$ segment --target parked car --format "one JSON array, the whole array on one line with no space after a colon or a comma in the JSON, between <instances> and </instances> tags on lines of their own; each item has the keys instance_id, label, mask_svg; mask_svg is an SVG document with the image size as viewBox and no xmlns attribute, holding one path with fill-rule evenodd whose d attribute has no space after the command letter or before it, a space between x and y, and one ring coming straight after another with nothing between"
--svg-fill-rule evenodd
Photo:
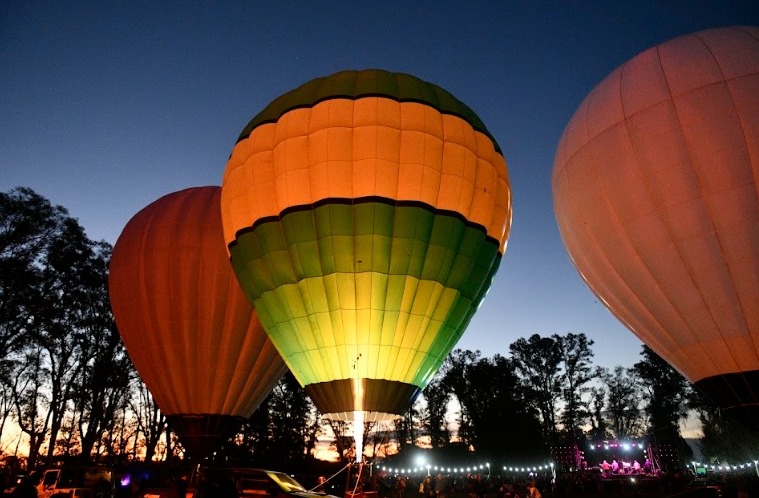
<instances>
[{"instance_id":1,"label":"parked car","mask_svg":"<svg viewBox=\"0 0 759 498\"><path fill-rule=\"evenodd\" d=\"M200 474L194 498L326 498L335 498L331 495L307 490L291 476L281 472L262 469L240 468L206 468Z\"/></svg>"},{"instance_id":2,"label":"parked car","mask_svg":"<svg viewBox=\"0 0 759 498\"><path fill-rule=\"evenodd\" d=\"M73 498L98 498L111 496L113 490L112 471L106 468L98 467L83 467L75 466L57 468L46 470L37 486L38 496L42 498L56 498L60 497Z\"/></svg>"}]
</instances>

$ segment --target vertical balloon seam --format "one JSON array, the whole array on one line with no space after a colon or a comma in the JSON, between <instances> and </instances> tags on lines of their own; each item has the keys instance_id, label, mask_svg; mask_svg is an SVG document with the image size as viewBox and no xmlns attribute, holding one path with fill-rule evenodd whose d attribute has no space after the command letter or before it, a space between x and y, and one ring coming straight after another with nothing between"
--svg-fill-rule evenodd
<instances>
[{"instance_id":1,"label":"vertical balloon seam","mask_svg":"<svg viewBox=\"0 0 759 498\"><path fill-rule=\"evenodd\" d=\"M563 175L565 179L566 189L573 183L567 167L573 157L575 157L584 146L571 151L569 149L567 134L580 115L584 112L585 133L587 137L591 134L588 127L589 119L589 102L594 92L584 99L560 139L558 149L560 151L562 160L555 169L553 185L554 198L556 198L557 188ZM595 246L590 246L580 254L567 251L565 252L585 283L596 294L607 309L611 313L624 324L627 329L634 333L636 327L626 319L623 314L616 312L608 301L609 297L609 291L604 291L598 288L599 279L589 278L587 274L591 271L587 264L583 261L591 257L599 257L598 255L590 256L589 249ZM571 207L575 202L574 197L568 200L571 209L562 211L556 203L555 206L561 234L567 244L575 231L570 229L565 219L569 217L578 218L580 211L578 207ZM607 257L602 256L609 268L614 269L618 279L622 282L621 277L615 267ZM596 239L586 227L585 232L588 237ZM622 303L616 298L616 294L612 294L615 302ZM653 335L653 340L658 342L658 338ZM582 256L582 260L578 260L578 256ZM586 226L585 222L581 224L582 226ZM639 300L640 305L644 303Z\"/></svg>"},{"instance_id":2,"label":"vertical balloon seam","mask_svg":"<svg viewBox=\"0 0 759 498\"><path fill-rule=\"evenodd\" d=\"M590 111L590 102L597 95L594 90L580 105L580 110L586 114L583 120L586 127L585 132L586 140L584 144L571 153L565 152L565 159L564 166L583 149L587 149L589 154L594 158L593 149L590 145L591 139L591 131L588 126L590 121L589 117ZM627 285L613 262L604 254L592 248L600 246L595 234L586 228L586 235L595 242L587 246L588 248L582 253L586 254L585 258L590 256L589 250L593 250L593 253L597 253L596 258L600 257L605 260L609 268L613 269L620 284ZM619 312L615 312L607 306L610 312L624 323L630 331L637 335L636 327L626 321ZM570 258L578 269L583 268L580 272L581 276L589 269L579 266L575 260L575 255L569 254ZM595 291L598 287L597 283L592 284L589 279L584 278L587 285ZM576 218L580 212L579 208L571 208L571 216ZM565 172L567 185L573 184L570 174ZM621 74L620 78L615 86L620 89L618 93L621 101ZM603 190L606 200L608 206L608 193L602 185L599 185ZM646 302L635 294L641 306ZM623 303L616 298L616 292L612 294L616 302ZM597 168L595 158L592 161L594 168ZM574 198L569 200L570 204L574 204ZM649 313L650 318L655 321L655 317ZM628 141L630 138L629 129L627 132ZM609 211L614 212L609 204ZM564 146L567 147L567 143L564 139ZM566 171L566 166L561 169ZM629 306L622 305L625 309ZM562 136L566 136L566 130ZM660 323L660 329L664 330ZM594 134L593 137L598 136Z\"/></svg>"},{"instance_id":3,"label":"vertical balloon seam","mask_svg":"<svg viewBox=\"0 0 759 498\"><path fill-rule=\"evenodd\" d=\"M438 362L440 355L435 355L435 349L439 349L438 343L442 342L449 343L448 331L446 326L448 318L456 308L453 303L439 325L440 328L424 354L429 358L419 368L425 371L415 373L415 378L419 379L421 388L424 389L429 382L428 376L430 368L430 363L434 364ZM451 255L451 262L447 265L441 263L439 273L432 280L438 282L443 289L438 295L435 302L430 302L428 306L437 308L441 300L446 288L457 289L454 291L457 296L454 300L462 299L461 290L450 285L451 272L456 264L454 255ZM465 236L466 228L465 224L458 234L449 232L451 238L457 242L450 247L445 252L452 252L455 254L461 254ZM433 228L435 223L444 221L437 215L433 221ZM434 311L429 311L429 317L434 316ZM444 276L442 272L446 273Z\"/></svg>"},{"instance_id":4,"label":"vertical balloon seam","mask_svg":"<svg viewBox=\"0 0 759 498\"><path fill-rule=\"evenodd\" d=\"M667 103L672 110L679 124L678 133L688 153L688 162L692 164L691 153L682 129L682 122L679 115L665 65L662 59L659 44L654 50L669 97ZM682 327L689 332L689 342L694 342L695 335L688 321L681 311L669 298L662 285L648 266L641 258L641 262L651 279L655 282L661 296L665 298L670 308L678 317ZM662 226L666 231L683 267L688 268L685 259L676 244L671 227L666 222L661 209L656 202L652 202ZM657 322L659 329L666 332L668 337L677 344L677 349L684 352L686 344L677 340L667 328L651 313L650 317ZM655 199L650 185L651 181L642 169L638 153L635 153L636 163L642 174L643 181L647 186L649 198ZM633 138L628 126L628 117L625 112L624 119L628 139L633 150L637 151L640 146ZM699 344L699 347L712 364L714 363L704 345ZM623 72L620 76L620 82L626 69L630 62L623 64ZM705 303L703 293L699 289L699 298ZM697 282L691 278L694 288L698 289ZM698 178L697 173L691 168L694 175ZM620 99L622 103L624 109L624 100ZM636 250L636 255L640 253Z\"/></svg>"},{"instance_id":5,"label":"vertical balloon seam","mask_svg":"<svg viewBox=\"0 0 759 498\"><path fill-rule=\"evenodd\" d=\"M157 370L161 364L159 360L168 356L166 345L161 341L155 341L154 345L156 349L157 355L151 355L154 362L151 367ZM169 262L163 260L159 271L150 272L140 261L141 267L150 280L157 282L159 278L164 278L163 274L168 271ZM161 389L160 394L161 398L167 400L171 406L177 407L181 402L181 398L177 398L178 393ZM159 213L151 210L148 215L150 222L150 226L161 225L162 221ZM150 315L155 321L155 329L151 327L151 330L165 330L165 324L160 323L157 316ZM171 370L166 375L172 380L175 376L176 372ZM155 246L151 252L151 259L155 259L157 254ZM147 233L142 236L146 243L148 242L148 235ZM156 309L155 302L151 302L150 307ZM151 288L146 296L154 294ZM160 399L156 399L157 404Z\"/></svg>"},{"instance_id":6,"label":"vertical balloon seam","mask_svg":"<svg viewBox=\"0 0 759 498\"><path fill-rule=\"evenodd\" d=\"M679 131L688 154L690 169L698 181L701 191L705 191L705 183L694 164L692 148L684 129L677 103L682 95L691 94L700 90L705 87L691 88L687 92L677 96L673 94L665 66L662 61L659 46L656 47L657 57L660 62L669 94L669 100L679 125ZM707 41L697 33L690 35L693 39L698 40L709 54L710 61L718 68L721 78L718 82L708 84L724 84L730 94L722 66ZM720 233L714 223L712 214L714 210L708 203L702 200L703 208L710 214L709 219L714 239L720 250L721 255L725 255ZM704 293L702 284L696 279L691 278L704 306L708 311L713 323L718 324L719 320ZM720 370L706 345L699 341L695 341L711 364L714 372ZM674 238L671 234L670 227L664 221L664 217L660 216L668 231L672 242L685 267L689 269L689 275L693 273L682 257ZM736 368L739 363L731 348L726 348ZM716 332L726 345L727 339L720 327L716 326ZM684 324L691 333L691 337L695 339L696 334L694 334L688 321L683 319ZM735 293L734 278L728 265L724 265L731 275L730 281ZM730 98L734 108L735 101L731 93ZM683 37L682 40L688 37Z\"/></svg>"},{"instance_id":7,"label":"vertical balloon seam","mask_svg":"<svg viewBox=\"0 0 759 498\"><path fill-rule=\"evenodd\" d=\"M194 189L182 191L177 196L177 202L169 205L171 217L167 217L165 211L155 212L156 220L162 219L161 224L167 224L166 229L171 234L166 238L167 246L162 254L154 251L153 255L163 259L163 267L160 274L168 283L167 288L170 294L167 298L179 308L179 313L175 308L169 315L170 323L165 323L159 326L167 328L167 332L174 342L165 345L181 350L180 344L190 344L197 340L198 336L197 325L194 330L183 328L175 320L179 317L183 317L188 324L197 322L199 301L194 307L179 298L178 287L189 287L190 295L197 295L199 289L198 274L195 268L185 268L184 265L190 263L184 261L189 251L181 245L191 243L198 244L199 241L182 240L189 235L183 231L177 215L184 216L195 215L193 203L188 200L191 194L203 199L204 191ZM198 405L197 396L193 396L193 389L188 386L174 380L168 384L182 387L181 391L173 394L180 396L176 402L176 406L181 406L181 399L194 400L193 404ZM184 371L177 369L168 369L170 377L184 376L191 374L188 364L184 364ZM176 282L171 275L183 275L187 278L181 282ZM169 353L164 349L163 358L169 358ZM165 203L159 199L157 207ZM158 231L152 234L162 235ZM192 226L193 232L198 227Z\"/></svg>"},{"instance_id":8,"label":"vertical balloon seam","mask_svg":"<svg viewBox=\"0 0 759 498\"><path fill-rule=\"evenodd\" d=\"M153 347L146 349L149 351L153 351L157 352L161 351L160 345L154 344L154 339L147 331L144 335L145 342L150 342ZM149 275L142 264L138 264L137 269L138 275ZM146 237L140 236L139 240L140 244L140 250L147 246L148 242ZM141 291L146 292L145 285L147 279L144 277L139 279L142 286ZM144 363L139 359L139 355L137 355L136 362L134 358L133 361L139 372L139 367L140 363ZM155 364L154 359L151 353L148 358L148 365L151 366ZM142 345L133 340L128 341L124 341L127 347L129 343L135 344L135 347ZM154 221L147 214L143 214L144 217L148 217L148 223L152 223ZM148 323L143 323L144 329L148 329ZM153 394L163 397L163 392ZM112 272L112 276L118 276L118 272ZM131 351L135 352L134 347ZM122 238L124 235L122 232ZM118 246L118 240L117 242L117 248ZM150 330L154 330L152 327Z\"/></svg>"},{"instance_id":9,"label":"vertical balloon seam","mask_svg":"<svg viewBox=\"0 0 759 498\"><path fill-rule=\"evenodd\" d=\"M571 158L575 156L584 148L588 148L590 156L593 157L593 150L587 145L590 140L590 134L591 134L589 126L590 120L589 116L590 114L590 102L595 96L596 92L594 91L580 104L580 108L585 114L583 121L585 125L585 135L587 138L586 143L579 147L570 154L569 151L565 152L565 163L562 165L566 171L566 165L570 162ZM613 269L620 282L624 282L620 275L618 270L608 257L604 255L600 255L606 262L609 268ZM585 282L591 289L595 289L597 285L593 285L588 279L584 278ZM592 240L596 240L596 238L590 230L586 229L586 232ZM567 185L571 185L572 182L569 174L567 171ZM572 209L572 217L578 217L575 213L578 209ZM627 324L628 329L634 332L634 328ZM575 258L572 254L569 254L572 261L574 262ZM579 267L575 261L575 266L579 271L580 265ZM568 147L566 140L564 142L565 147ZM567 130L561 135L566 136ZM608 193L606 193L604 188L605 194L608 200ZM617 87L621 89L621 85L616 85ZM595 160L594 158L593 163L595 168ZM595 246L599 245L597 240ZM638 300L643 303L638 296ZM621 82L621 73L620 75L620 84ZM620 101L621 99L621 90L620 92ZM618 314L612 312L615 316ZM584 274L581 271L581 276ZM623 323L626 320L622 319ZM611 312L610 307L609 310Z\"/></svg>"},{"instance_id":10,"label":"vertical balloon seam","mask_svg":"<svg viewBox=\"0 0 759 498\"><path fill-rule=\"evenodd\" d=\"M184 286L189 287L192 294L200 296L203 289L201 272L204 261L198 258L196 263L194 254L202 250L203 246L202 233L202 222L192 227L191 231L181 233L180 229L182 225L181 220L174 220L175 236L172 240L172 249L169 254L171 262L182 268L182 273L191 276L189 282L185 282ZM181 306L185 307L180 316L189 323L194 325L188 329L178 328L178 330L184 330L188 333L185 340L178 339L173 347L180 349L186 344L194 342L198 343L203 334L205 324L198 323L202 305L201 298L194 303L185 303L177 299ZM189 196L185 194L180 211L183 217L190 217L202 220L202 213L189 201ZM208 367L205 365L199 365L194 369L185 367L183 374L188 378L192 379L195 373ZM207 402L211 401L213 394L207 390L198 390L193 393L195 399L207 397ZM218 353L218 342L208 341L205 346L212 351ZM206 202L205 191L198 191L200 197ZM194 249L183 254L182 246ZM185 395L190 399L192 390L187 388ZM219 374L214 372L213 378L216 382ZM217 338L207 338L212 340Z\"/></svg>"},{"instance_id":11,"label":"vertical balloon seam","mask_svg":"<svg viewBox=\"0 0 759 498\"><path fill-rule=\"evenodd\" d=\"M372 345L377 351L377 357L375 360L374 378L389 378L389 370L391 367L390 356L385 357L385 361L381 362L383 355L381 338L385 328L386 311L376 310L381 320L378 329L379 336L376 344ZM391 241L390 243L389 252L384 283L384 287L380 293L383 300L381 309L386 310L390 293L390 263L393 259L393 253L394 249ZM393 214L391 224L390 232L394 233L399 214L396 207L393 207Z\"/></svg>"},{"instance_id":12,"label":"vertical balloon seam","mask_svg":"<svg viewBox=\"0 0 759 498\"><path fill-rule=\"evenodd\" d=\"M149 368L157 366L152 351L160 352L162 349L161 345L155 342L153 337L148 333L144 333L142 342L152 343L152 347L147 348L143 348L143 344L133 340L124 341L127 347L129 343L133 345L131 350L128 347L127 352L131 351L132 361L139 372L140 365ZM123 233L120 237L122 241L122 245L117 244L115 250L116 258L114 258L117 262L125 257L120 255L125 251L121 249L125 243L134 244L133 239ZM140 360L140 355L134 355L135 349L138 345L142 349L148 350L149 355L147 361ZM154 217L149 214L144 212L137 215L141 218L145 218L150 225L155 222ZM140 262L135 270L137 275L150 275ZM147 237L140 233L139 240L138 238L141 251L148 243ZM112 280L118 281L120 271L117 263L116 270L111 272ZM160 399L170 400L164 392L160 390L153 395ZM128 314L127 310L121 310L121 305L119 301L114 308L116 308L116 313L123 311L125 315ZM145 290L144 286L146 278L140 278L139 281L142 286L141 290ZM126 279L137 278L129 273L124 273ZM152 328L148 327L148 323L143 324L144 329L155 330Z\"/></svg>"},{"instance_id":13,"label":"vertical balloon seam","mask_svg":"<svg viewBox=\"0 0 759 498\"><path fill-rule=\"evenodd\" d=\"M748 77L749 75L734 76L728 79L719 58L714 54L702 33L694 33L694 37L698 38L706 46L719 69L721 75L733 106L733 110L744 138L744 143L748 144L748 137L745 122L741 115L740 109L736 104L735 94L732 82L738 80ZM731 281L742 312L741 316L743 319L746 330L750 330L750 326L746 319L746 312L744 311L749 304L741 302L741 293L736 289L734 277L730 265L725 263L731 276ZM749 163L749 169L754 181L754 193L755 199L759 199L759 170L752 168ZM759 334L750 334L750 339L754 346L754 351L755 355L759 355ZM759 43L759 38L740 26L737 26L731 29L747 34ZM715 233L719 243L719 232L715 230ZM749 154L748 160L750 164L752 161ZM737 367L740 363L734 358ZM720 248L722 251L722 245L720 242Z\"/></svg>"},{"instance_id":14,"label":"vertical balloon seam","mask_svg":"<svg viewBox=\"0 0 759 498\"><path fill-rule=\"evenodd\" d=\"M402 371L410 372L413 363L415 358L422 353L421 348L421 344L423 337L423 322L425 317L421 315L415 321L421 320L418 324L415 331L415 336L411 338L414 341L408 346L410 351L413 353L406 356L407 365L401 366ZM413 294L409 296L411 300L408 311L410 321L415 315L414 311L419 305L417 299L420 298L419 292L425 278L422 267L422 272L419 277L415 282ZM435 220L434 216L429 226L425 227L426 231L425 236L419 240L424 240L424 255L421 260L428 263L430 255L430 249ZM406 380L413 384L415 380L415 375ZM417 229L420 227L417 223Z\"/></svg>"},{"instance_id":15,"label":"vertical balloon seam","mask_svg":"<svg viewBox=\"0 0 759 498\"><path fill-rule=\"evenodd\" d=\"M198 240L189 240L185 242L192 247L198 247L190 253L190 257L186 264L191 268L193 277L191 283L195 288L193 293L201 297L205 291L204 286L204 273L209 267L207 258L201 258L196 255L203 250L206 236L204 223L199 223L184 237L191 237ZM206 323L200 323L201 311L207 304L204 299L198 299L197 303L188 304L188 312L181 315L196 325L189 331L194 335L189 335L185 340L197 342L206 335L207 345L215 355L215 361L211 360L215 365L218 361L221 345L221 334L212 334ZM183 217L195 217L199 220L203 220L207 210L201 210L190 201L189 196L185 196L185 204L182 209ZM214 400L214 396L220 396L213 390L209 389L194 393L196 398L207 397L207 402L219 401ZM185 375L191 378L209 367L206 365L201 365L194 368L187 368ZM208 196L206 190L200 190L198 196L203 202L208 203L212 196ZM225 377L222 372L214 371L211 378L218 382ZM178 259L178 246L172 253L172 259ZM182 347L187 343L174 346ZM177 225L177 230L181 225L181 221ZM186 395L191 396L190 389ZM184 239L180 238L176 240L182 241Z\"/></svg>"},{"instance_id":16,"label":"vertical balloon seam","mask_svg":"<svg viewBox=\"0 0 759 498\"><path fill-rule=\"evenodd\" d=\"M660 295L666 297L666 293L662 291L662 286L653 273L640 255L640 251L637 250L633 253L640 263L641 267L646 269L646 274L655 282ZM627 140L631 145L633 150L637 150L636 142L633 138L629 129L627 116L625 112L623 119L623 123L625 127ZM659 330L667 332L667 337L671 340L675 340L664 325L656 316L649 312L646 314L650 319L657 323ZM690 330L690 327L679 310L674 304L670 302L670 307L679 317L684 327ZM616 212L608 201L609 194L603 184L598 184L603 190L607 199L607 204L609 204L609 211L617 216ZM625 231L623 234L628 243L632 247L636 247L633 241ZM628 66L628 62L622 66L622 70L619 74L620 78L618 82L620 85L623 77L624 71ZM598 134L594 134L592 139L588 131L588 144L584 147L588 147L591 151L590 143ZM626 283L626 279L620 278L620 282L624 284L630 291L633 291L633 287ZM661 225L666 227L667 231L670 235L670 240L672 240L670 228L663 221ZM638 333L638 326L627 327L637 335ZM650 184L648 177L643 173L642 178L646 184ZM640 169L639 153L634 155L636 158L636 163ZM649 193L649 198L653 198L650 186L646 189ZM668 90L670 94L670 102L673 103L672 98L671 89L668 84ZM661 60L658 54L658 46L657 48L657 59L661 66ZM624 108L624 101L621 97L621 89L619 93L621 102ZM682 344L677 340L678 349L682 349ZM666 74L662 65L662 73L666 79ZM640 303L643 304L647 301L639 298ZM610 260L604 256L612 267L614 267ZM651 336L654 341L656 341L656 336ZM637 290L633 292L637 296L638 294ZM655 207L656 207L656 203L650 203ZM648 306L644 305L643 308L648 309ZM614 313L616 317L620 313ZM628 309L627 305L622 308ZM622 322L627 322L623 318ZM703 346L700 347L705 351ZM591 95L595 96L595 92ZM618 301L616 297L614 301ZM656 208L658 213L659 208Z\"/></svg>"},{"instance_id":17,"label":"vertical balloon seam","mask_svg":"<svg viewBox=\"0 0 759 498\"><path fill-rule=\"evenodd\" d=\"M316 350L310 355L315 358L314 361L322 371L326 372L328 368L328 364L322 352L325 348L325 344L323 338L323 334L328 334L332 336L331 341L336 342L332 328L324 332L319 325L314 334L316 345ZM322 253L322 248L319 242L319 228L316 216L316 211L312 209L308 211L311 222L314 235L314 249L316 252L316 262L318 262L319 272L324 275L325 257ZM317 283L320 287L320 291L324 291L326 299L327 293L327 289L323 279L319 279ZM310 149L307 149L307 164L311 164ZM313 115L309 114L309 127ZM309 189L311 192L311 187L309 184ZM313 198L312 191L310 197ZM333 316L329 316L331 321Z\"/></svg>"},{"instance_id":18,"label":"vertical balloon seam","mask_svg":"<svg viewBox=\"0 0 759 498\"><path fill-rule=\"evenodd\" d=\"M186 303L179 302L177 290L180 284L176 281L176 275L183 275L187 277L184 286L197 293L197 275L195 271L182 272L184 261L179 261L185 256L185 252L181 251L181 245L187 242L183 238L179 240L178 225L175 218L178 213L187 213L187 194L183 191L178 197L177 205L167 204L172 210L172 218L170 219L164 215L162 223L171 236L167 238L167 245L162 253L154 253L158 261L163 260L164 268L161 274L166 280L168 293L167 302L171 312L167 315L168 321L162 324L170 340L165 346L175 351L180 350L179 344L188 344L193 334L193 330L182 330L178 323L173 320L174 312L188 324L192 322L191 316L196 310L198 302L192 310L188 309ZM185 385L182 389L177 389L178 394L181 398L195 403L190 389ZM194 378L188 368L179 374L191 378ZM178 373L175 369L171 369L172 376ZM169 357L167 352L163 357Z\"/></svg>"},{"instance_id":19,"label":"vertical balloon seam","mask_svg":"<svg viewBox=\"0 0 759 498\"><path fill-rule=\"evenodd\" d=\"M194 293L200 297L205 292L209 285L218 285L214 278L207 282L204 281L208 268L213 268L215 261L208 261L212 258L202 258L198 256L204 249L208 237L206 221L212 209L201 209L191 201L189 195L186 195L182 211L185 217L196 217L200 221L188 235L197 240L191 240L187 243L197 246L197 250L190 252L198 262L191 261L194 271L193 283L197 288ZM223 345L222 340L225 334L213 334L207 323L200 323L201 307L208 305L204 298L199 300L192 308L192 315L184 314L183 316L191 318L190 322L195 324L194 337L187 337L185 340L199 342L200 338L206 336L207 346L217 355L208 362L212 364L218 364ZM218 382L223 386L225 381L228 382L234 377L220 369L209 368L206 364L195 368L188 368L186 375L192 377L208 369L213 383ZM208 398L207 402L211 405L215 403L222 402L221 406L226 406L226 393L218 392L208 388L202 395ZM204 189L198 191L198 197L205 206L213 205L214 196ZM172 254L178 255L179 251L172 251ZM176 347L184 347L184 343ZM219 218L221 213L216 213ZM189 390L187 395L191 396Z\"/></svg>"},{"instance_id":20,"label":"vertical balloon seam","mask_svg":"<svg viewBox=\"0 0 759 498\"><path fill-rule=\"evenodd\" d=\"M759 203L759 167L755 167L759 162L759 158L753 157L749 153L749 162L751 163L749 169L753 178L755 189L754 187L753 194ZM740 109L736 108L736 112L747 144L749 135L747 132L746 118L741 114ZM754 351L756 355L759 355L759 333L757 334L752 334L751 339L754 345ZM752 33L741 27L736 27L742 32L751 36L759 45L759 31ZM736 80L750 77L749 75L745 75L738 78L733 78ZM731 90L731 96L733 93L733 85L727 84ZM747 307L753 303L750 303L746 305ZM756 74L750 75L756 77Z\"/></svg>"},{"instance_id":21,"label":"vertical balloon seam","mask_svg":"<svg viewBox=\"0 0 759 498\"><path fill-rule=\"evenodd\" d=\"M291 268L295 268L290 247L286 244L287 236L282 223L280 222L275 225L278 229L283 241L285 242L284 252L286 252ZM292 330L293 333L291 339L299 343L299 349L304 351L307 349L306 344L302 342L301 334L297 333L297 330ZM280 301L284 308L289 310L290 316L293 316L293 310L289 300L285 299ZM305 304L302 292L300 286L295 285L295 288L300 299L299 303L305 307ZM297 283L297 276L296 279L293 283Z\"/></svg>"}]
</instances>

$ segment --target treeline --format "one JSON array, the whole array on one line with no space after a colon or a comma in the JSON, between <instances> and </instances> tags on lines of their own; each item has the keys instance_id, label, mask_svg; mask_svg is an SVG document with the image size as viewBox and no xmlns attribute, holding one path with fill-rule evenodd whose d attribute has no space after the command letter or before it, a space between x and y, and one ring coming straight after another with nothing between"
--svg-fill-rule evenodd
<instances>
[{"instance_id":1,"label":"treeline","mask_svg":"<svg viewBox=\"0 0 759 498\"><path fill-rule=\"evenodd\" d=\"M75 218L26 187L0 194L0 441L0 452L7 466L23 461L30 469L65 457L112 463L140 460L170 460L179 456L182 449L134 369L121 341L110 309L107 286L111 245L90 240ZM720 418L718 410L699 397L684 378L645 346L640 361L631 368L616 367L611 370L593 365L593 342L581 333L520 338L508 346L508 356L483 357L479 351L454 350L415 405L391 426L365 425L365 447L375 454L420 445L471 450L492 461L514 461L533 457L545 459L550 444L653 435L657 440L681 444L680 422L694 410L702 421L704 453L735 462L756 457L758 438ZM347 425L323 420L294 378L288 373L235 437L218 453L223 459L286 468L333 453L344 459L354 457Z\"/></svg>"}]
</instances>

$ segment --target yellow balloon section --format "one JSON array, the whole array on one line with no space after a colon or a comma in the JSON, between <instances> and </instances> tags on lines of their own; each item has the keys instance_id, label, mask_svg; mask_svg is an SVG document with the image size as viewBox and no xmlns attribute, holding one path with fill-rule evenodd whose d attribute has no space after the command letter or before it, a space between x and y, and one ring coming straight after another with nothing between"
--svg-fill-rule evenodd
<instances>
[{"instance_id":1,"label":"yellow balloon section","mask_svg":"<svg viewBox=\"0 0 759 498\"><path fill-rule=\"evenodd\" d=\"M354 412L364 412L369 420L380 420L401 415L421 392L460 337L486 293L499 264L511 224L510 188L504 159L496 143L473 112L441 88L408 75L368 70L347 71L309 82L276 100L251 121L233 150L224 175L221 204L225 238L235 273L283 358L323 414L332 418L351 419Z\"/></svg>"},{"instance_id":2,"label":"yellow balloon section","mask_svg":"<svg viewBox=\"0 0 759 498\"><path fill-rule=\"evenodd\" d=\"M588 285L616 316L642 340L723 407L759 413L759 27L732 27L703 31L669 41L641 53L608 76L586 98L563 133L555 159L553 175L554 206L561 234L572 260Z\"/></svg>"}]
</instances>

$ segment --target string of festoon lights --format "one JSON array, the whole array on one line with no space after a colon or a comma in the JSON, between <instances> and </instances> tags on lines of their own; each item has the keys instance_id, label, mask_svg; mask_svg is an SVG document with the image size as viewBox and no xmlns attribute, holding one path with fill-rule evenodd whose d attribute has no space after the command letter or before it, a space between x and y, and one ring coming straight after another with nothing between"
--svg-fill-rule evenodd
<instances>
[{"instance_id":1,"label":"string of festoon lights","mask_svg":"<svg viewBox=\"0 0 759 498\"><path fill-rule=\"evenodd\" d=\"M693 468L695 473L698 473L697 469L701 468L715 472L739 472L751 469L753 469L759 477L759 459L739 464L730 464L726 463L720 464L710 464L692 461Z\"/></svg>"},{"instance_id":2,"label":"string of festoon lights","mask_svg":"<svg viewBox=\"0 0 759 498\"><path fill-rule=\"evenodd\" d=\"M490 462L476 465L442 466L434 465L430 464L411 467L399 467L379 466L379 470L399 475L408 475L423 474L430 475L439 473L454 474L462 474L481 473L486 472L489 476L491 472ZM549 463L537 465L519 465L503 466L502 471L513 473L534 474L540 472L552 472L554 467L554 463L550 462Z\"/></svg>"}]
</instances>

